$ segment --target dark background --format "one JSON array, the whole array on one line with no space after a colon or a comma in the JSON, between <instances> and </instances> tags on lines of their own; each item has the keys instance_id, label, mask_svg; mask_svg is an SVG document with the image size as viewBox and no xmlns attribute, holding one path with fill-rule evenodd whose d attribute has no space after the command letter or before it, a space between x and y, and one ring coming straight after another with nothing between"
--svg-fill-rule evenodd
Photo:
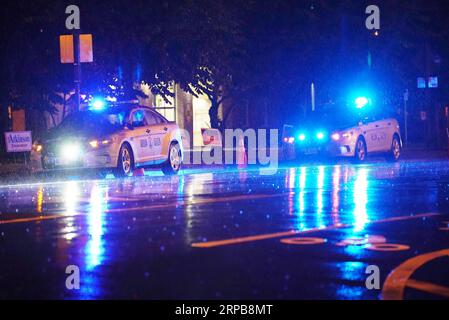
<instances>
[{"instance_id":1,"label":"dark background","mask_svg":"<svg viewBox=\"0 0 449 320\"><path fill-rule=\"evenodd\" d=\"M447 43L449 28L447 1L425 0L402 1L308 0L301 1L259 0L238 1L234 0L108 1L3 1L0 10L0 110L2 131L7 130L10 125L6 107L26 108L33 117L27 117L28 126L35 131L45 130L42 113L55 111L52 104L61 100L54 92L70 92L73 88L73 66L59 64L59 35L70 33L65 27L66 5L77 4L81 10L81 32L94 34L94 63L83 65L83 78L82 89L85 94L110 93L109 84L114 83L119 89L112 93L124 99L135 95L132 83L142 81L152 84L156 93L167 94L166 82L174 80L187 90L193 86L195 92L208 94L213 104L219 102L218 96L230 97L236 110L247 103L255 114L262 103L268 104L270 113L270 126L280 128L282 124L300 121L310 106L310 83L315 82L318 105L334 102L345 103L359 92L368 93L375 101L378 107L402 119L403 95L407 88L410 93L410 140L418 142L430 142L436 146L445 145L445 125L444 108L448 102L448 69L449 47ZM379 5L381 13L381 27L379 35L365 28L365 8L372 4ZM440 88L431 90L416 90L417 77L439 76ZM420 120L420 111L427 111L427 121ZM219 125L233 127L232 122ZM200 85L209 82L206 89ZM204 73L202 67L211 72Z\"/></svg>"}]
</instances>

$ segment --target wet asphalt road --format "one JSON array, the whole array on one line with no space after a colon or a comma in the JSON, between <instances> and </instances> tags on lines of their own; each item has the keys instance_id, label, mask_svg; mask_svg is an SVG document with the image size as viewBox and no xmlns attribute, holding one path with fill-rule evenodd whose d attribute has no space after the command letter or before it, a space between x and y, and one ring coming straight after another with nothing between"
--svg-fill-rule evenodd
<instances>
[{"instance_id":1,"label":"wet asphalt road","mask_svg":"<svg viewBox=\"0 0 449 320\"><path fill-rule=\"evenodd\" d=\"M213 169L187 170L180 176L165 177L154 171L145 177L99 180L72 180L24 185L13 185L0 187L0 298L83 299L340 299L420 298L439 299L449 298L449 252L444 250L449 248L449 160L423 162L373 163L362 165L311 165L281 168L276 175L261 175L259 170ZM77 265L80 271L81 285L80 290L68 290L65 285L67 265ZM368 290L365 284L368 265L378 265L380 273L380 289Z\"/></svg>"}]
</instances>

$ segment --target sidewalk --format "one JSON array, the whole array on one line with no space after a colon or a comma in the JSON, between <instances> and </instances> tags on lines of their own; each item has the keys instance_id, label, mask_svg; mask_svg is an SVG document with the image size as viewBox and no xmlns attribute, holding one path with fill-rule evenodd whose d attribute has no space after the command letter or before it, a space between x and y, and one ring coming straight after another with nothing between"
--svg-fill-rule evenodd
<instances>
[{"instance_id":1,"label":"sidewalk","mask_svg":"<svg viewBox=\"0 0 449 320\"><path fill-rule=\"evenodd\" d=\"M406 160L435 160L439 159L443 160L445 159L449 159L449 154L448 150L434 149L427 149L422 146L410 145L408 146L404 146L402 153L401 159Z\"/></svg>"},{"instance_id":2,"label":"sidewalk","mask_svg":"<svg viewBox=\"0 0 449 320\"><path fill-rule=\"evenodd\" d=\"M18 164L13 163L9 163L3 164L5 163L0 163L0 176L19 175L27 175L31 172L28 166L22 163L22 164L16 163Z\"/></svg>"}]
</instances>

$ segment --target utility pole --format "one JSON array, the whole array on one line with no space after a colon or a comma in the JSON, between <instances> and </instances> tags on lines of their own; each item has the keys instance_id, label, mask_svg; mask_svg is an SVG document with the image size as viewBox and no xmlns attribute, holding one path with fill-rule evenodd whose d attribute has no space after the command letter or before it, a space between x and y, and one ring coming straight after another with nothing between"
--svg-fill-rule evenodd
<instances>
[{"instance_id":1,"label":"utility pole","mask_svg":"<svg viewBox=\"0 0 449 320\"><path fill-rule=\"evenodd\" d=\"M77 110L81 110L81 96L80 98L81 90L81 69L80 48L80 31L78 30L74 30L73 36L74 42L74 75L75 91L75 95Z\"/></svg>"},{"instance_id":2,"label":"utility pole","mask_svg":"<svg viewBox=\"0 0 449 320\"><path fill-rule=\"evenodd\" d=\"M61 63L74 63L74 76L75 92L76 106L79 111L80 109L81 100L80 97L81 75L81 55L80 24L80 10L78 6L74 5L70 5L66 7L65 12L68 16L66 18L65 25L66 29L72 31L72 39L62 36L60 37L61 45ZM62 41L65 37L66 41Z\"/></svg>"},{"instance_id":3,"label":"utility pole","mask_svg":"<svg viewBox=\"0 0 449 320\"><path fill-rule=\"evenodd\" d=\"M316 108L315 102L316 104L315 89L315 85L312 81L311 86L311 104L312 112L314 112Z\"/></svg>"},{"instance_id":4,"label":"utility pole","mask_svg":"<svg viewBox=\"0 0 449 320\"><path fill-rule=\"evenodd\" d=\"M409 96L409 92L407 88L404 94L404 128L405 142L407 145L408 141L408 112L407 107Z\"/></svg>"}]
</instances>

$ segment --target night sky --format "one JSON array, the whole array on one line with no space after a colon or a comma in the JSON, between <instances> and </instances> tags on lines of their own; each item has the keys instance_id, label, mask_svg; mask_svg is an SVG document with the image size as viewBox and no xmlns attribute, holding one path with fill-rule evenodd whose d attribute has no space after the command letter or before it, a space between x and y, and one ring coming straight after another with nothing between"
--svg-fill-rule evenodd
<instances>
[{"instance_id":1,"label":"night sky","mask_svg":"<svg viewBox=\"0 0 449 320\"><path fill-rule=\"evenodd\" d=\"M85 93L106 92L109 84L116 79L123 88L124 95L132 95L132 82L142 80L152 84L173 80L185 86L202 78L197 73L199 67L206 66L213 71L217 87L223 85L237 103L248 101L256 108L259 101L269 101L271 108L276 111L278 123L297 114L294 110L306 107L310 99L310 83L314 82L317 89L317 103L322 104L332 101L345 101L355 90L370 90L380 105L389 105L392 109L401 104L403 90L408 89L414 94L417 76L440 76L441 87L437 98L447 102L447 76L449 49L447 43L449 28L446 16L449 12L446 1L330 1L318 0L296 1L212 1L200 0L196 1L79 1L82 32L94 34L94 63L83 66L83 89ZM65 27L65 7L72 2L28 1L5 1L1 8L0 42L2 43L0 76L1 108L12 103L28 108L42 108L36 97L55 90L72 90L73 66L59 64L58 35L70 33ZM365 28L365 7L374 3L380 7L381 28L378 36Z\"/></svg>"}]
</instances>

